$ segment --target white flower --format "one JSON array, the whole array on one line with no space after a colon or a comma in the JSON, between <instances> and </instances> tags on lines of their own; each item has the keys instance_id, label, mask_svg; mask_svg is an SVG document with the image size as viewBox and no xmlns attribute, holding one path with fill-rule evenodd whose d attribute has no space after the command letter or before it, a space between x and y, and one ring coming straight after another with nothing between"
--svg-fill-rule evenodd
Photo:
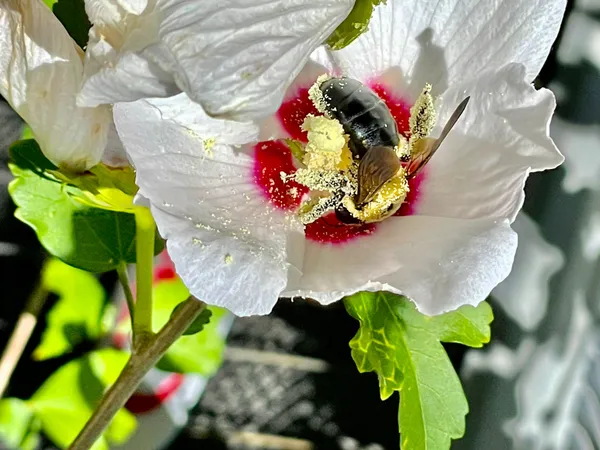
<instances>
[{"instance_id":1,"label":"white flower","mask_svg":"<svg viewBox=\"0 0 600 450\"><path fill-rule=\"evenodd\" d=\"M81 84L83 72L82 52L50 10L39 0L2 0L0 4L0 92L17 112L30 126L43 152L49 159L60 167L72 170L84 170L96 164L100 159L106 143L106 135L111 116L109 107L83 108L76 106L76 96Z\"/></svg>"},{"instance_id":2,"label":"white flower","mask_svg":"<svg viewBox=\"0 0 600 450\"><path fill-rule=\"evenodd\" d=\"M261 2L232 0L209 1L205 0L86 0L86 10L93 24L86 53L86 79L77 102L84 107L151 97L167 97L183 90L213 115L228 116L240 118L259 116L275 112L287 87L298 73L314 48L326 39L351 10L355 0L270 0Z\"/></svg>"},{"instance_id":3,"label":"white flower","mask_svg":"<svg viewBox=\"0 0 600 450\"><path fill-rule=\"evenodd\" d=\"M553 94L545 89L537 91L530 84L542 65L557 34L565 6L564 0L509 0L489 2L391 0L376 9L368 31L348 47L336 53L320 47L289 89L277 114L262 122L237 122L215 119L184 94L168 99L143 100L115 106L115 124L136 171L140 194L150 201L153 213L180 276L193 294L211 304L222 305L239 315L268 314L279 296L309 297L326 305L358 290L386 290L409 296L423 313L438 314L466 304L478 305L510 271L518 241L510 226L523 202L523 187L529 172L553 168L564 160L548 135L548 124L555 105ZM438 136L442 126L466 95L471 99L462 117L420 175L411 180L410 192L398 214L376 223L344 227L331 215L303 226L294 218L308 188L291 179L296 168L283 136L306 142L306 135L300 128L308 113L318 114L306 91L321 73L350 76L371 86L389 106L401 132L407 133L409 109L426 82L433 84L439 121L431 136ZM223 104L234 105L237 99L223 98Z\"/></svg>"}]
</instances>

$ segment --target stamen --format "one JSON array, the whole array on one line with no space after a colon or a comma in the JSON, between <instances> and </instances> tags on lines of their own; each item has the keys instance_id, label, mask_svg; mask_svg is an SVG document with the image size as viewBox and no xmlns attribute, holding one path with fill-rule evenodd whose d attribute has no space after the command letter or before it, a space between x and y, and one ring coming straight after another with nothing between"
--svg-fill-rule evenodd
<instances>
[{"instance_id":1,"label":"stamen","mask_svg":"<svg viewBox=\"0 0 600 450\"><path fill-rule=\"evenodd\" d=\"M318 77L316 81L311 87L308 92L309 99L311 100L317 110L321 113L327 116L327 104L323 96L321 89L321 85L326 81L332 77L328 74L323 74Z\"/></svg>"},{"instance_id":2,"label":"stamen","mask_svg":"<svg viewBox=\"0 0 600 450\"><path fill-rule=\"evenodd\" d=\"M321 116L312 116L308 115L302 125L302 129L308 132L308 143L305 150L304 163L309 169L328 170L336 170L341 161L342 149L347 144L347 139L344 134L343 128L338 121Z\"/></svg>"},{"instance_id":3,"label":"stamen","mask_svg":"<svg viewBox=\"0 0 600 450\"><path fill-rule=\"evenodd\" d=\"M430 93L432 88L431 84L426 84L423 90L412 107L409 122L411 134L410 139L411 144L417 140L429 136L435 126L437 118L434 106L434 102Z\"/></svg>"},{"instance_id":4,"label":"stamen","mask_svg":"<svg viewBox=\"0 0 600 450\"><path fill-rule=\"evenodd\" d=\"M325 197L321 197L315 202L314 200L308 203L306 203L302 206L298 215L301 222L305 225L314 222L326 213L335 209L340 202L339 197L332 195Z\"/></svg>"}]
</instances>

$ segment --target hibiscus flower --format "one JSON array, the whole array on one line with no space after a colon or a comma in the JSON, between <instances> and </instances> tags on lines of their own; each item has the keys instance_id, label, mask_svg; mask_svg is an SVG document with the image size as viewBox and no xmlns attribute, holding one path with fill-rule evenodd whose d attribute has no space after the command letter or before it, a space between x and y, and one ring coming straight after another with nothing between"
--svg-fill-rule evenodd
<instances>
[{"instance_id":1,"label":"hibiscus flower","mask_svg":"<svg viewBox=\"0 0 600 450\"><path fill-rule=\"evenodd\" d=\"M408 296L421 312L433 315L481 302L510 272L518 240L510 225L523 203L523 188L529 172L554 168L564 160L547 133L555 102L551 91L534 89L531 82L540 69L557 34L565 7L564 0L511 0L488 2L390 0L376 8L367 31L342 51L318 48L289 87L276 113L261 120L233 121L216 118L185 94L163 99L146 99L114 106L116 129L136 169L140 195L147 199L177 271L192 293L208 303L226 307L238 315L267 314L280 297L306 297L328 304L357 291L389 291ZM427 111L428 123L423 129L430 138L436 138L458 105L468 96L469 105L429 162L414 177L399 176L395 199L402 204L390 218L382 214L348 225L334 212L339 198L355 196L357 156L348 158L348 143L352 140L317 103L323 76L346 77L361 82L384 102L396 122L400 147L413 149L412 162L417 156L410 142L422 120L419 111ZM317 182L320 167L350 182L345 187L324 189ZM322 198L335 198L335 205L306 217ZM226 77L225 66L239 66L242 53L234 52L229 63L222 62L220 76ZM266 84L262 94L271 100L272 85ZM235 92L231 93L223 104L236 105ZM431 98L422 90L431 83ZM318 151L332 151L322 158ZM253 108L241 101L241 109ZM328 122L322 129L317 122Z\"/></svg>"},{"instance_id":2,"label":"hibiscus flower","mask_svg":"<svg viewBox=\"0 0 600 450\"><path fill-rule=\"evenodd\" d=\"M48 7L39 0L4 0L0 4L0 93L29 125L44 154L59 167L69 170L78 171L90 168L101 159L107 140L107 132L111 123L111 114L108 106L89 108L76 106L76 96L83 78L83 53Z\"/></svg>"}]
</instances>

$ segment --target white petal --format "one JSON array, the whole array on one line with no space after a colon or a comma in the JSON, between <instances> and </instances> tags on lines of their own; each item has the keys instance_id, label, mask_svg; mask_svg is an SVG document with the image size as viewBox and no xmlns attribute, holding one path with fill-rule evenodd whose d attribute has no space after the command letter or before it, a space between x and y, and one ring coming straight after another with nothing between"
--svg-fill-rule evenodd
<instances>
[{"instance_id":1,"label":"white petal","mask_svg":"<svg viewBox=\"0 0 600 450\"><path fill-rule=\"evenodd\" d=\"M211 115L244 118L264 117L276 111L288 86L301 69L312 51L324 41L347 15L353 6L354 0L274 0L263 2L240 2L236 0L224 0L220 2L179 0L165 0L158 3L163 18L160 25L161 44L170 50L178 65L175 77L181 89L188 93L190 97L202 104ZM165 55L153 55L157 61ZM170 65L169 61L163 67Z\"/></svg>"},{"instance_id":2,"label":"white petal","mask_svg":"<svg viewBox=\"0 0 600 450\"><path fill-rule=\"evenodd\" d=\"M117 24L123 19L126 12L118 0L85 0L85 8L87 16L92 24Z\"/></svg>"},{"instance_id":3,"label":"white petal","mask_svg":"<svg viewBox=\"0 0 600 450\"><path fill-rule=\"evenodd\" d=\"M170 96L180 92L171 74L160 68L147 54L151 50L158 53L160 45L156 43L158 39L158 16L153 12L140 16L130 14L115 0L88 0L85 8L94 24L89 33L89 39L86 51L84 81L77 99L78 105L92 107L97 105L136 100L141 98ZM163 55L168 55L168 52L161 51Z\"/></svg>"},{"instance_id":4,"label":"white petal","mask_svg":"<svg viewBox=\"0 0 600 450\"><path fill-rule=\"evenodd\" d=\"M392 217L380 224L375 233L341 245L328 246L307 242L304 258L303 275L299 282L286 288L284 296L306 296L327 304L358 291L372 291L385 290L408 296L422 313L433 315L453 310L465 304L476 305L486 299L492 289L510 273L518 239L506 221L497 223L489 220L465 220L418 216Z\"/></svg>"},{"instance_id":5,"label":"white petal","mask_svg":"<svg viewBox=\"0 0 600 450\"><path fill-rule=\"evenodd\" d=\"M421 196L416 208L417 214L462 218L514 219L524 200L523 188L529 172L554 168L564 160L548 135L549 122L555 106L554 95L547 89L537 91L523 79L524 67L512 63L496 73L483 74L478 80L453 87L443 96L437 133L456 107L467 95L471 96L467 109L438 151L427 166L426 180L420 188Z\"/></svg>"},{"instance_id":6,"label":"white petal","mask_svg":"<svg viewBox=\"0 0 600 450\"><path fill-rule=\"evenodd\" d=\"M120 5L124 9L129 13L138 15L142 13L146 8L148 4L148 0L118 0Z\"/></svg>"},{"instance_id":7,"label":"white petal","mask_svg":"<svg viewBox=\"0 0 600 450\"><path fill-rule=\"evenodd\" d=\"M129 52L118 58L115 67L108 70L101 68L107 64L108 58L99 64L92 58L97 58L105 50L99 50L107 45L105 41L89 45L86 56L86 79L77 99L78 106L94 106L119 102L134 101L141 98L156 97L164 97L174 95L180 92L170 75L138 54ZM113 49L108 49L109 53L113 53Z\"/></svg>"},{"instance_id":8,"label":"white petal","mask_svg":"<svg viewBox=\"0 0 600 450\"><path fill-rule=\"evenodd\" d=\"M253 123L235 123L209 118L200 107L182 94L173 98L116 105L114 109L115 121L119 135L135 166L141 195L150 200L154 216L162 236L168 240L168 249L179 274L192 293L207 303L226 307L237 315L264 314L270 312L287 280L285 216L272 212L253 180L253 160L251 156L232 147L256 140L258 129Z\"/></svg>"},{"instance_id":9,"label":"white petal","mask_svg":"<svg viewBox=\"0 0 600 450\"><path fill-rule=\"evenodd\" d=\"M176 271L193 295L209 304L224 307L239 316L259 315L270 313L286 283L287 269L281 259L285 248L283 240L271 241L268 250L255 240L240 240L230 234L221 234L196 228L193 222L170 214L159 208L153 207L152 212L162 236L167 240L167 249L175 265Z\"/></svg>"},{"instance_id":10,"label":"white petal","mask_svg":"<svg viewBox=\"0 0 600 450\"><path fill-rule=\"evenodd\" d=\"M512 271L508 278L495 288L492 294L507 315L523 329L529 331L534 331L546 314L549 297L549 282L551 278L564 264L564 256L559 249L545 241L534 221L524 213L520 213L513 225L514 230L518 233L519 243Z\"/></svg>"},{"instance_id":11,"label":"white petal","mask_svg":"<svg viewBox=\"0 0 600 450\"><path fill-rule=\"evenodd\" d=\"M341 67L352 77L363 80L379 75L391 67L399 67L407 81L412 83L410 93L418 93L426 82L432 83L439 93L458 81L476 77L485 70L497 69L510 62L523 63L526 67L526 77L529 82L537 75L546 59L559 30L567 0L448 0L429 1L417 0L389 0L376 8L368 30L353 43L341 51L333 52Z\"/></svg>"},{"instance_id":12,"label":"white petal","mask_svg":"<svg viewBox=\"0 0 600 450\"><path fill-rule=\"evenodd\" d=\"M102 158L103 163L111 167L125 167L131 165L121 141L117 133L114 123L111 121L107 136L107 143L105 151Z\"/></svg>"},{"instance_id":13,"label":"white petal","mask_svg":"<svg viewBox=\"0 0 600 450\"><path fill-rule=\"evenodd\" d=\"M37 0L11 0L0 3L0 47L4 49L0 54L0 92L30 126L42 150L49 159L59 166L73 170L84 170L96 164L100 159L106 143L106 135L110 120L110 110L106 107L90 109L76 107L75 101L76 91L80 86L83 68L79 49L53 14L43 3Z\"/></svg>"}]
</instances>

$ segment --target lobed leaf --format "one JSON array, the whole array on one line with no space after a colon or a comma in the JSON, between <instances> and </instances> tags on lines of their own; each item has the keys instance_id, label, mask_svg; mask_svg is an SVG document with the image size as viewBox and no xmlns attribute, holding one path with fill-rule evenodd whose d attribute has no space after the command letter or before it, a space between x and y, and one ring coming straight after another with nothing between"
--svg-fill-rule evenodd
<instances>
[{"instance_id":1,"label":"lobed leaf","mask_svg":"<svg viewBox=\"0 0 600 450\"><path fill-rule=\"evenodd\" d=\"M412 302L404 297L385 292L360 292L344 300L347 311L360 322L360 329L350 343L353 358L360 372L376 372L379 380L381 397L386 400L395 391L400 391L399 423L402 449L419 450L448 450L452 440L462 437L465 430L465 417L468 412L468 405L459 379L443 347L441 342L457 342L477 347L490 340L489 322L493 319L489 305L482 303L476 308L469 306L439 316L431 317L419 313Z\"/></svg>"}]
</instances>

